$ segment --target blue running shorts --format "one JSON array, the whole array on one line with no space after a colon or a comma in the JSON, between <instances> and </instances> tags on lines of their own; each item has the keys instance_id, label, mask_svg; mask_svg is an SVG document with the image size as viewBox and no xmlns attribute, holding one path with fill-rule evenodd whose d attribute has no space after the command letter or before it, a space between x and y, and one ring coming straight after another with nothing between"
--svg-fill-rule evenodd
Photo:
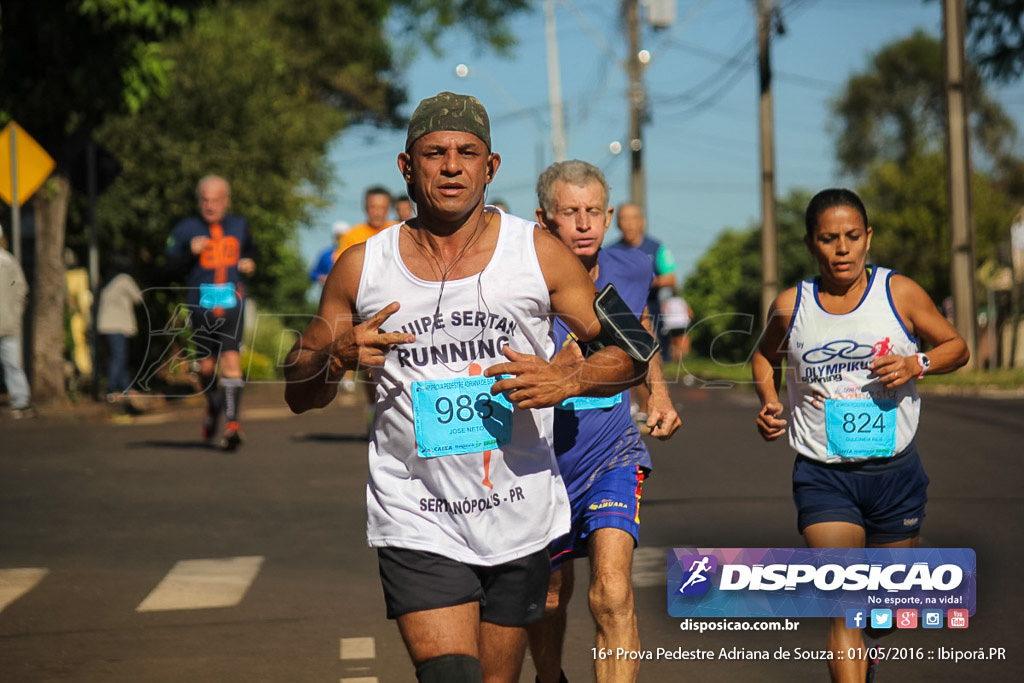
<instances>
[{"instance_id":1,"label":"blue running shorts","mask_svg":"<svg viewBox=\"0 0 1024 683\"><path fill-rule=\"evenodd\" d=\"M913 441L904 451L891 458L877 459L846 463L828 464L798 456L793 469L793 494L798 514L798 528L801 533L812 524L838 521L856 524L864 528L868 544L897 542L919 535L927 499L928 479Z\"/></svg>"},{"instance_id":2,"label":"blue running shorts","mask_svg":"<svg viewBox=\"0 0 1024 683\"><path fill-rule=\"evenodd\" d=\"M569 533L553 541L550 546L552 570L569 560L588 556L588 545L586 540L590 533L600 528L616 528L625 530L634 538L634 547L638 541L640 521L639 508L643 483L650 470L638 465L610 469L600 474L587 489L571 499L571 528Z\"/></svg>"}]
</instances>

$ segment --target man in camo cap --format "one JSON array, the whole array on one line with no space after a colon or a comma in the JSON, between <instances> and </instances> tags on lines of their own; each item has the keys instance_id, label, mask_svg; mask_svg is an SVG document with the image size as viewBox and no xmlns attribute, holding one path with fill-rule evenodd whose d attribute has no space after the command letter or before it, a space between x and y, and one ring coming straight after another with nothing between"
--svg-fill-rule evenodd
<instances>
[{"instance_id":1,"label":"man in camo cap","mask_svg":"<svg viewBox=\"0 0 1024 683\"><path fill-rule=\"evenodd\" d=\"M397 623L421 683L518 683L525 647L525 625L542 617L550 568L546 545L569 529L568 499L553 455L551 406L575 394L610 395L643 378L643 370L612 345L585 359L552 365L551 316L560 314L579 338L593 340L601 330L593 309L594 285L577 258L559 241L530 222L485 206L484 195L501 162L492 151L487 113L475 97L444 92L421 102L410 119L405 151L398 155L398 167L417 206L417 216L345 251L326 280L317 317L299 339L286 360L286 400L296 413L330 404L344 371L370 367L377 390L369 447L367 542L377 550L387 612Z\"/></svg>"},{"instance_id":2,"label":"man in camo cap","mask_svg":"<svg viewBox=\"0 0 1024 683\"><path fill-rule=\"evenodd\" d=\"M441 130L466 132L476 136L484 143L489 152L491 148L489 118L483 105L474 97L466 95L459 95L446 91L420 102L410 119L405 148L406 153L410 152L414 143L428 133Z\"/></svg>"}]
</instances>

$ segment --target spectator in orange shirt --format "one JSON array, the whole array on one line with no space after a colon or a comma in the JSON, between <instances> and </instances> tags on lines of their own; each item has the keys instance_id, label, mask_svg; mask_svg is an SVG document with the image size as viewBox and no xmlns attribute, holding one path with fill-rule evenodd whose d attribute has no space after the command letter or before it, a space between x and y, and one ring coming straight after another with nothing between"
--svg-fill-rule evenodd
<instances>
[{"instance_id":1,"label":"spectator in orange shirt","mask_svg":"<svg viewBox=\"0 0 1024 683\"><path fill-rule=\"evenodd\" d=\"M366 222L355 225L343 236L339 251L343 252L350 247L364 242L385 228L395 223L389 219L392 200L390 193L386 188L379 186L373 186L366 190L364 197L364 209L367 218Z\"/></svg>"}]
</instances>

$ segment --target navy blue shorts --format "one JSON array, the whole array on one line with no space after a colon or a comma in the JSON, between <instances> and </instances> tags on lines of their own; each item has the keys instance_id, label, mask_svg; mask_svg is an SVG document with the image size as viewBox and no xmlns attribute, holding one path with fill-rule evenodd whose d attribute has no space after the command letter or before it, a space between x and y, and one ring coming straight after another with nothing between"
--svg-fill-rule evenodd
<instances>
[{"instance_id":1,"label":"navy blue shorts","mask_svg":"<svg viewBox=\"0 0 1024 683\"><path fill-rule=\"evenodd\" d=\"M243 306L240 302L237 306L226 309L220 309L219 314L213 310L190 305L190 325L193 331L192 339L195 345L197 358L217 357L227 351L239 352L244 332L243 319Z\"/></svg>"},{"instance_id":2,"label":"navy blue shorts","mask_svg":"<svg viewBox=\"0 0 1024 683\"><path fill-rule=\"evenodd\" d=\"M390 547L377 548L379 568L387 610L387 618L393 619L412 612L456 606L470 602L480 602L480 620L506 626L522 626L539 621L543 616L551 569L546 548L525 557L494 566L470 565L430 552Z\"/></svg>"},{"instance_id":3,"label":"navy blue shorts","mask_svg":"<svg viewBox=\"0 0 1024 683\"><path fill-rule=\"evenodd\" d=\"M550 544L552 570L569 560L588 556L588 545L586 540L590 533L600 528L616 528L624 530L634 538L634 547L638 541L640 521L639 516L639 506L642 493L642 484L650 470L641 466L618 467L602 472L584 492L571 498L571 528L568 534L557 539Z\"/></svg>"},{"instance_id":4,"label":"navy blue shorts","mask_svg":"<svg viewBox=\"0 0 1024 683\"><path fill-rule=\"evenodd\" d=\"M798 527L801 533L810 525L825 522L848 522L864 527L868 544L890 543L918 536L925 513L929 480L923 468L915 444L911 443L907 449L893 457L846 463L828 464L798 456L793 469L793 494L798 514Z\"/></svg>"}]
</instances>

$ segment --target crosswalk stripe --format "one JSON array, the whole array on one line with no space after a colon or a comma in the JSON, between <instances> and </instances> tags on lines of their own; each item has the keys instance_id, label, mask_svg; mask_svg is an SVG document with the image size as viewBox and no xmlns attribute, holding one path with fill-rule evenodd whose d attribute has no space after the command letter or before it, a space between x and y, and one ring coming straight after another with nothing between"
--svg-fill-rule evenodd
<instances>
[{"instance_id":1,"label":"crosswalk stripe","mask_svg":"<svg viewBox=\"0 0 1024 683\"><path fill-rule=\"evenodd\" d=\"M234 606L240 603L259 570L264 558L260 556L185 560L178 562L136 609L137 612L202 609Z\"/></svg>"},{"instance_id":2,"label":"crosswalk stripe","mask_svg":"<svg viewBox=\"0 0 1024 683\"><path fill-rule=\"evenodd\" d=\"M340 659L344 660L359 659L371 659L375 658L375 639L372 637L359 637L355 638L340 638Z\"/></svg>"},{"instance_id":3,"label":"crosswalk stripe","mask_svg":"<svg viewBox=\"0 0 1024 683\"><path fill-rule=\"evenodd\" d=\"M17 569L0 569L0 612L20 597L31 590L48 574L49 570L44 568L21 568Z\"/></svg>"},{"instance_id":4,"label":"crosswalk stripe","mask_svg":"<svg viewBox=\"0 0 1024 683\"><path fill-rule=\"evenodd\" d=\"M667 579L667 553L670 547L654 546L648 547L640 546L634 552L632 571L632 584L637 587L646 587L665 586Z\"/></svg>"}]
</instances>

